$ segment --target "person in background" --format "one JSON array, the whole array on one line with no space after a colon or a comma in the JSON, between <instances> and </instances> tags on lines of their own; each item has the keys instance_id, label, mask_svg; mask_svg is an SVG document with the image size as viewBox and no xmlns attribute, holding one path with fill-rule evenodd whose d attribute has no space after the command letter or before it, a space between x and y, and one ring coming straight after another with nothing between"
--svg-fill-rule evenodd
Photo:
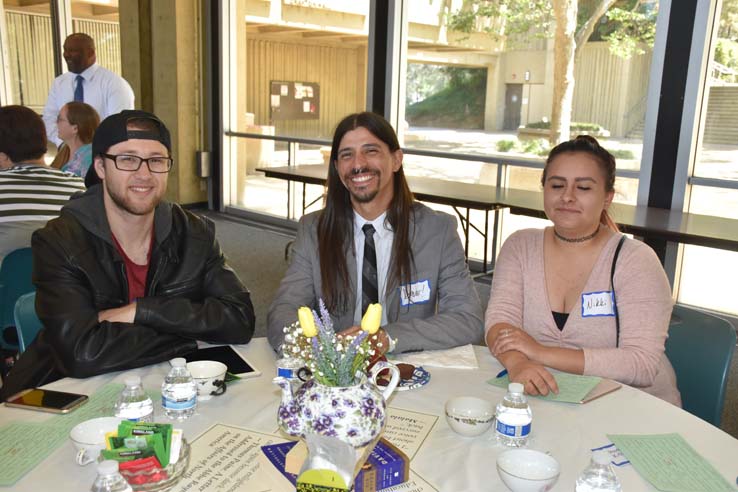
<instances>
[{"instance_id":1,"label":"person in background","mask_svg":"<svg viewBox=\"0 0 738 492\"><path fill-rule=\"evenodd\" d=\"M676 405L681 404L674 371L665 354L665 344L672 307L671 289L665 273L654 251L643 243L621 235L607 212L614 196L615 158L592 137L581 136L552 148L542 175L545 213L554 225L543 229L518 230L506 240L497 259L486 317L486 341L491 352L507 369L511 381L523 383L526 393L536 395L559 390L549 369L608 378L639 388Z\"/></svg>"},{"instance_id":2,"label":"person in background","mask_svg":"<svg viewBox=\"0 0 738 492\"><path fill-rule=\"evenodd\" d=\"M34 266L33 281L36 287L36 311L43 325L42 330L12 368L0 393L0 398L5 398L23 389L41 385L63 377L81 378L153 364L181 356L196 349L198 340L220 344L241 344L249 342L254 332L255 318L249 292L226 262L215 235L213 223L164 200L169 173L173 165L170 134L164 123L153 114L141 111L123 111L102 121L93 138L94 162L85 179L88 189L71 200L59 217L34 234L32 241Z\"/></svg>"},{"instance_id":3,"label":"person in background","mask_svg":"<svg viewBox=\"0 0 738 492\"><path fill-rule=\"evenodd\" d=\"M57 147L62 143L57 131L56 121L61 109L67 102L76 101L87 103L95 109L102 120L125 109L134 109L134 93L127 81L118 75L97 64L94 40L89 35L82 33L73 33L65 39L63 55L69 71L57 77L52 83L43 112L43 117L49 141L53 142Z\"/></svg>"},{"instance_id":4,"label":"person in background","mask_svg":"<svg viewBox=\"0 0 738 492\"><path fill-rule=\"evenodd\" d=\"M59 150L51 166L74 174L81 177L85 176L92 162L92 140L95 130L100 122L98 114L93 107L81 102L72 101L63 106L57 118L57 124L58 134L64 144Z\"/></svg>"},{"instance_id":5,"label":"person in background","mask_svg":"<svg viewBox=\"0 0 738 492\"><path fill-rule=\"evenodd\" d=\"M335 328L345 334L355 333L369 303L380 303L383 307L379 340L383 348L393 352L441 349L481 342L483 325L481 307L465 258L454 217L431 209L414 200L405 178L402 165L403 153L394 130L386 120L377 114L365 112L347 116L338 125L333 137L328 176L326 204L325 209L303 216L300 220L292 260L268 313L267 332L272 348L279 349L284 337L283 328L296 321L298 308L302 306L317 308L319 299L323 299L333 318Z\"/></svg>"},{"instance_id":6,"label":"person in background","mask_svg":"<svg viewBox=\"0 0 738 492\"><path fill-rule=\"evenodd\" d=\"M31 109L23 106L0 106L0 261L13 250L30 246L32 233L45 225L48 220L58 217L62 208L68 201L70 196L85 189L82 178L46 166L44 159L47 144L43 120Z\"/></svg>"}]
</instances>

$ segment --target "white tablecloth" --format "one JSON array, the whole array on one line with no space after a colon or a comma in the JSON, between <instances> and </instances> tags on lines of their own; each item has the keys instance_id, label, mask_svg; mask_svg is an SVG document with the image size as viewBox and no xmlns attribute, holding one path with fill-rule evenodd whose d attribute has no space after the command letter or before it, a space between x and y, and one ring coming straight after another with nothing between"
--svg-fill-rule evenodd
<instances>
[{"instance_id":1,"label":"white tablecloth","mask_svg":"<svg viewBox=\"0 0 738 492\"><path fill-rule=\"evenodd\" d=\"M572 491L577 476L590 460L590 449L607 444L607 433L665 433L678 432L733 485L738 473L738 440L696 417L641 391L625 386L620 390L584 405L571 405L532 399L533 422L530 448L548 451L561 463L562 471L554 491ZM484 347L475 347L480 370L428 368L432 375L430 383L422 388L395 394L390 401L390 406L442 416L411 464L411 468L440 491L469 492L506 490L496 471L495 460L502 449L495 444L492 430L476 438L464 438L451 431L443 417L445 401L452 396L472 395L498 402L505 391L484 383L502 368ZM225 395L200 404L196 415L182 424L186 436L194 438L215 423L224 423L268 433L277 433L276 415L280 394L272 382L275 358L265 339L259 338L247 345L235 346L264 375L231 384ZM74 448L68 441L12 487L0 490L74 492L89 490L95 475L94 466L80 467L74 464ZM159 388L169 366L164 364L81 380L68 378L48 385L54 389L91 394L103 384L113 381L121 383L128 372L141 375L145 388ZM629 465L615 469L625 492L655 490ZM49 414L1 406L0 411L0 426L12 420L39 421L50 418ZM156 405L155 416L161 418L160 406Z\"/></svg>"}]
</instances>

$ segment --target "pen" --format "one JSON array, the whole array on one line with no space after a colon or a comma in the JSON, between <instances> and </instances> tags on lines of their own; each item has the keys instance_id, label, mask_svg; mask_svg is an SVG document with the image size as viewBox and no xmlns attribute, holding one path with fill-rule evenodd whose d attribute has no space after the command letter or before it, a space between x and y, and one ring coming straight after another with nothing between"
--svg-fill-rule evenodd
<instances>
[{"instance_id":1,"label":"pen","mask_svg":"<svg viewBox=\"0 0 738 492\"><path fill-rule=\"evenodd\" d=\"M503 370L499 372L496 376L496 378L500 378L505 376L508 373L507 369L503 369Z\"/></svg>"}]
</instances>

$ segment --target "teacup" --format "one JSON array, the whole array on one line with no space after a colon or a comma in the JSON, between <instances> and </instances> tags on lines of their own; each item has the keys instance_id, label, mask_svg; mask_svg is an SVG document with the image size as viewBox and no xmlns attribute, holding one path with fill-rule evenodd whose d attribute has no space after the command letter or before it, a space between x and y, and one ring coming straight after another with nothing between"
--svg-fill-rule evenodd
<instances>
[{"instance_id":1,"label":"teacup","mask_svg":"<svg viewBox=\"0 0 738 492\"><path fill-rule=\"evenodd\" d=\"M209 400L214 396L222 395L226 390L225 376L227 371L227 366L221 362L213 361L195 361L187 363L187 368L190 373L197 384L198 396L199 401Z\"/></svg>"},{"instance_id":2,"label":"teacup","mask_svg":"<svg viewBox=\"0 0 738 492\"><path fill-rule=\"evenodd\" d=\"M75 460L78 465L86 465L98 459L101 450L106 448L105 439L105 434L117 431L121 419L117 417L101 417L88 420L77 424L70 432L70 437L77 451Z\"/></svg>"}]
</instances>

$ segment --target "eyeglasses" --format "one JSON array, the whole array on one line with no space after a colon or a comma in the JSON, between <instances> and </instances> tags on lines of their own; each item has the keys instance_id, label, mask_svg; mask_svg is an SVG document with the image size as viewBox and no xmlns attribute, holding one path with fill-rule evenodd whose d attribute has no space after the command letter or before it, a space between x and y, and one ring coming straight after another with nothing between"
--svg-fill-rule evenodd
<instances>
[{"instance_id":1,"label":"eyeglasses","mask_svg":"<svg viewBox=\"0 0 738 492\"><path fill-rule=\"evenodd\" d=\"M173 159L169 157L155 156L156 157L143 158L133 155L113 155L103 153L101 155L114 161L115 166L118 170L131 172L135 172L139 170L143 162L147 164L149 171L153 173L165 173L169 172L173 164Z\"/></svg>"}]
</instances>

